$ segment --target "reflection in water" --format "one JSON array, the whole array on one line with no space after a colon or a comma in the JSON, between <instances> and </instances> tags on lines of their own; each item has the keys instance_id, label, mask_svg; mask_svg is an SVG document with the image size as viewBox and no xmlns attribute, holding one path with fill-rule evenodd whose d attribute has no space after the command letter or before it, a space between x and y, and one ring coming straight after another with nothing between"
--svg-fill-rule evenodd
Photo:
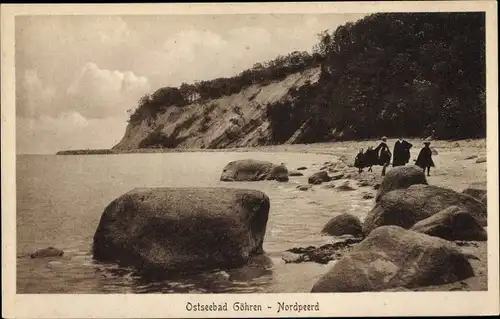
<instances>
[{"instance_id":1,"label":"reflection in water","mask_svg":"<svg viewBox=\"0 0 500 319\"><path fill-rule=\"evenodd\" d=\"M52 293L101 292L144 293L215 293L248 292L265 291L272 281L272 261L266 254L250 258L247 265L237 269L219 270L195 274L174 276L166 274L156 273L154 275L141 273L133 268L120 266L111 263L95 262L89 254L83 258L75 258L78 256L55 258L33 259L25 256L18 258L18 263L33 273L44 279L50 279L48 292ZM71 275L72 286L58 285L49 274L59 274L54 277L62 279ZM25 293L35 292L39 291L39 285L45 283L43 282L25 287ZM85 287L80 287L79 282L85 282ZM87 266L81 267L80 262ZM78 261L78 265L71 264ZM93 286L88 284L92 282Z\"/></svg>"},{"instance_id":2,"label":"reflection in water","mask_svg":"<svg viewBox=\"0 0 500 319\"><path fill-rule=\"evenodd\" d=\"M321 167L317 164L332 159L327 155L281 153L205 153L203 162L199 161L200 153L170 153L164 154L99 155L93 156L17 156L17 293L146 293L193 292L197 293L296 292L308 292L318 277L326 272L330 266L311 263L295 264L285 264L281 258L284 251L293 247L318 246L331 242L333 238L320 235L320 230L330 218L340 213L349 212L363 219L372 204L372 200L363 200L359 192L343 192L317 187L305 192L296 189L297 185L307 184L307 177ZM238 269L222 270L174 278L153 278L140 275L133 269L112 264L93 261L90 250L94 233L104 209L113 199L136 187L166 187L235 187L261 190L270 197L271 207L264 242L265 255L255 257L245 266ZM287 184L274 181L224 183L219 181L223 167L231 160L251 158L279 163L286 162L290 169L307 166L303 177L293 177ZM52 246L64 250L64 256L56 258L30 259L29 254L38 249Z\"/></svg>"}]
</instances>

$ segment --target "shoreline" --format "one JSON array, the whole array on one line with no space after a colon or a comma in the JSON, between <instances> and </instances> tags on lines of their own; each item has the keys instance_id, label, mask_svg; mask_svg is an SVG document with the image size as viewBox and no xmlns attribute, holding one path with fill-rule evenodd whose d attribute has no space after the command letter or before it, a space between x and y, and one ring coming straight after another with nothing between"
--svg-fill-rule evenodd
<instances>
[{"instance_id":1,"label":"shoreline","mask_svg":"<svg viewBox=\"0 0 500 319\"><path fill-rule=\"evenodd\" d=\"M108 155L131 154L168 153L216 152L281 152L308 153L328 155L342 155L346 153L352 153L353 146L362 147L375 146L379 143L379 139L368 139L364 140L336 141L302 144L286 144L268 145L245 147L210 149L188 148L147 148L128 150L104 149L93 149L63 150L59 151L54 154L17 154L20 155ZM486 148L486 138L475 138L473 139L449 140L437 140L431 141L431 147L448 149L451 148L461 148L460 144L467 143L467 147ZM420 138L410 138L404 138L414 144L413 147L417 148L422 144L424 139ZM391 146L397 139L390 138L387 142Z\"/></svg>"}]
</instances>

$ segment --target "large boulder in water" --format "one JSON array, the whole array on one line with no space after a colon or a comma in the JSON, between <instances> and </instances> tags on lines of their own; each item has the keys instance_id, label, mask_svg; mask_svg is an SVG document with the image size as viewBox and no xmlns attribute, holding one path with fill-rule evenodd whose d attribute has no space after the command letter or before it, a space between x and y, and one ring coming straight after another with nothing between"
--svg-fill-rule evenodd
<instances>
[{"instance_id":1,"label":"large boulder in water","mask_svg":"<svg viewBox=\"0 0 500 319\"><path fill-rule=\"evenodd\" d=\"M425 219L451 206L457 206L469 212L478 222L482 226L487 225L487 214L486 207L480 202L469 196L461 194L452 190L436 186L428 185L413 185L405 189L401 189L392 191L385 194L368 214L363 225L363 233L366 235L376 228L385 225L394 225L409 229L416 223L421 220Z\"/></svg>"},{"instance_id":2,"label":"large boulder in water","mask_svg":"<svg viewBox=\"0 0 500 319\"><path fill-rule=\"evenodd\" d=\"M93 247L94 258L103 261L113 261L128 265L132 265L142 270L159 270L166 273L195 272L219 268L234 268L244 265L250 257L263 252L263 243L270 205L268 196L260 191L230 188L144 188L133 190L117 198L106 207L94 236Z\"/></svg>"},{"instance_id":3,"label":"large boulder in water","mask_svg":"<svg viewBox=\"0 0 500 319\"><path fill-rule=\"evenodd\" d=\"M330 271L326 274L314 285L312 292L350 292L379 291L399 287L411 288L444 284L465 279L474 275L473 270L466 256L453 244L445 240L394 226L383 226L375 230L334 265Z\"/></svg>"},{"instance_id":4,"label":"large boulder in water","mask_svg":"<svg viewBox=\"0 0 500 319\"><path fill-rule=\"evenodd\" d=\"M223 181L253 181L272 180L274 179L282 181L288 181L288 170L282 165L276 165L270 162L250 159L233 161L227 164L223 170L220 180Z\"/></svg>"},{"instance_id":5,"label":"large boulder in water","mask_svg":"<svg viewBox=\"0 0 500 319\"><path fill-rule=\"evenodd\" d=\"M308 178L308 183L310 184L317 185L322 183L331 181L331 178L326 171L321 171L315 173Z\"/></svg>"},{"instance_id":6,"label":"large boulder in water","mask_svg":"<svg viewBox=\"0 0 500 319\"><path fill-rule=\"evenodd\" d=\"M432 236L439 237L448 240L479 241L487 241L487 234L483 227L480 226L475 218L471 216L468 212L457 206L451 206L446 209L430 217L416 223L411 229L412 230Z\"/></svg>"},{"instance_id":7,"label":"large boulder in water","mask_svg":"<svg viewBox=\"0 0 500 319\"><path fill-rule=\"evenodd\" d=\"M362 227L359 218L347 213L343 213L343 214L333 217L324 227L321 232L322 233L334 236L350 235L357 236L362 234Z\"/></svg>"},{"instance_id":8,"label":"large boulder in water","mask_svg":"<svg viewBox=\"0 0 500 319\"><path fill-rule=\"evenodd\" d=\"M401 166L395 167L388 171L382 181L377 193L376 198L376 202L378 202L382 196L390 191L398 189L403 189L407 188L412 185L417 184L421 184L428 185L425 175L424 171L419 167L414 165L409 165L407 166Z\"/></svg>"}]
</instances>

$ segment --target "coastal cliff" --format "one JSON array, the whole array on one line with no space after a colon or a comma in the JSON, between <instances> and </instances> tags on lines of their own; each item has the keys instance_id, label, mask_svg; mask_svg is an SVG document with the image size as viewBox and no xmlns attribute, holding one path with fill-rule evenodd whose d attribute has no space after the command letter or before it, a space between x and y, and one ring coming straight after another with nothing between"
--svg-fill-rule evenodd
<instances>
[{"instance_id":1,"label":"coastal cliff","mask_svg":"<svg viewBox=\"0 0 500 319\"><path fill-rule=\"evenodd\" d=\"M291 74L282 80L275 81L265 85L257 84L252 85L237 93L203 102L196 102L183 106L172 106L160 113L154 118L146 118L138 122L128 124L124 137L113 149L118 150L126 150L142 148L223 148L256 146L270 143L271 129L269 119L266 114L268 106L278 102L284 102L293 99L291 93L305 85L315 84L319 80L321 69L318 67ZM299 139L301 134L300 128L288 142L293 143Z\"/></svg>"},{"instance_id":2,"label":"coastal cliff","mask_svg":"<svg viewBox=\"0 0 500 319\"><path fill-rule=\"evenodd\" d=\"M251 68L231 77L161 88L143 97L131 115L124 138L111 150L121 152L142 149L212 149L379 138L383 135L391 137L408 136L450 140L455 139L482 138L486 136L486 118L484 14L398 13L383 13L370 15L354 23L347 23L330 32L321 33L312 53L295 51L267 62L257 63Z\"/></svg>"}]
</instances>

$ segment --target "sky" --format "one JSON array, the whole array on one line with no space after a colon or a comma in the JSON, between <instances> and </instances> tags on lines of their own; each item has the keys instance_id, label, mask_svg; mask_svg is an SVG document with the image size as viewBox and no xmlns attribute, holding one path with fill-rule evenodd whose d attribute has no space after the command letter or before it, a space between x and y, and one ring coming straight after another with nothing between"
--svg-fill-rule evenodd
<instances>
[{"instance_id":1,"label":"sky","mask_svg":"<svg viewBox=\"0 0 500 319\"><path fill-rule=\"evenodd\" d=\"M161 87L172 86L220 77L229 77L251 67L257 62L267 61L296 50L312 52L312 47L318 40L317 34L325 30L333 30L344 23L362 18L363 14L338 14L280 15L274 14L240 15L172 15L150 16L63 16L52 15L16 16L15 46L16 62L16 146L18 154L52 154L60 150L110 148L122 139L127 123L128 115L127 111L135 108L140 97Z\"/></svg>"}]
</instances>

